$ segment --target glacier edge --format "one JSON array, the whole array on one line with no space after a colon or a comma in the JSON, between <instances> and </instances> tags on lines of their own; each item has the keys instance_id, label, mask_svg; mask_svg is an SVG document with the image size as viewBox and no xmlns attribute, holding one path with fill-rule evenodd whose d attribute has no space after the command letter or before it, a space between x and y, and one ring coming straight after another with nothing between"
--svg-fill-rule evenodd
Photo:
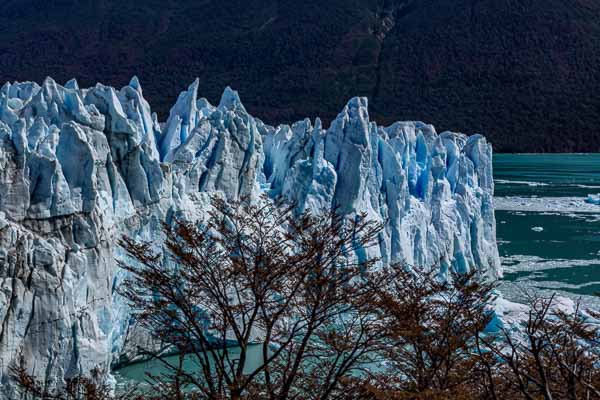
<instances>
[{"instance_id":1,"label":"glacier edge","mask_svg":"<svg viewBox=\"0 0 600 400\"><path fill-rule=\"evenodd\" d=\"M28 359L33 373L58 385L67 377L88 372L97 365L108 371L112 364L135 357L132 343L144 340L129 323L126 309L113 292L122 274L114 261L122 256L114 240L124 234L139 239L160 241L160 222L178 217L200 220L208 204L208 193L219 193L229 200L266 193L273 197L283 196L296 204L298 211L336 207L348 216L365 211L371 219L385 223L380 247L367 250L385 261L439 269L443 275L450 267L462 272L472 270L498 277L501 273L495 234L491 146L482 135L469 136L451 132L437 133L433 126L418 122L399 122L383 128L369 119L367 98L352 98L326 130L319 119L272 127L249 114L235 91L227 87L217 107L198 97L199 80L181 93L166 122L160 123L143 96L141 82L135 77L121 90L99 84L83 89L73 79L63 86L48 78L40 85L30 82L5 84L0 90L0 379L0 397L12 394L7 369L19 354Z\"/></svg>"}]
</instances>

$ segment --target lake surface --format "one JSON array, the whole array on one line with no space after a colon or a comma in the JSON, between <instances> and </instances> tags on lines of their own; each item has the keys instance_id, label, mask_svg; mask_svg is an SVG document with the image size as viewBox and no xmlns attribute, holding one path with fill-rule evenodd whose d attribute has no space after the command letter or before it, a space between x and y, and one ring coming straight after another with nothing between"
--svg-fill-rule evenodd
<instances>
[{"instance_id":1,"label":"lake surface","mask_svg":"<svg viewBox=\"0 0 600 400\"><path fill-rule=\"evenodd\" d=\"M155 376L167 373L171 370L163 362L167 362L176 367L179 362L179 356L175 355L166 357L162 361L158 360L153 360L135 363L119 369L113 373L117 381L117 392L124 392L128 387L131 382L137 383L146 381L149 373ZM262 364L262 345L252 345L248 347L247 360L244 368L246 373L250 373L256 370L256 368ZM183 364L184 371L200 371L201 366L194 356L185 356ZM236 347L229 349L230 358L235 361L239 356L239 351ZM145 389L142 385L141 390Z\"/></svg>"},{"instance_id":2,"label":"lake surface","mask_svg":"<svg viewBox=\"0 0 600 400\"><path fill-rule=\"evenodd\" d=\"M573 298L581 298L586 305L599 307L600 303L594 294L600 291L600 206L585 203L586 195L600 192L600 154L498 154L494 158L495 193L498 244L504 271L504 278L499 288L503 296L510 300L520 301L525 293L532 292L544 294L558 293ZM128 366L116 372L119 383L144 380L146 372L157 373L165 369L157 360ZM257 350L249 364L254 365L260 362L260 354ZM188 360L190 370L196 368ZM176 362L177 357L173 357L171 361Z\"/></svg>"},{"instance_id":3,"label":"lake surface","mask_svg":"<svg viewBox=\"0 0 600 400\"><path fill-rule=\"evenodd\" d=\"M495 195L498 245L504 271L504 280L499 288L505 297L515 300L522 298L523 293L532 292L547 294L554 292L570 297L581 298L587 304L597 304L594 294L600 292L600 206L585 203L586 195L600 193L600 154L498 154L494 158Z\"/></svg>"}]
</instances>

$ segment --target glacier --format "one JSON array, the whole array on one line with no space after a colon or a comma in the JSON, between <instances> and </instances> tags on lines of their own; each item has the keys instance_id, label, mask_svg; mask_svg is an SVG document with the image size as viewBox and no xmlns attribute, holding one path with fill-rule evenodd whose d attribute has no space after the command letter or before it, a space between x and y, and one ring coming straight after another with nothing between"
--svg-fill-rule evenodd
<instances>
[{"instance_id":1,"label":"glacier","mask_svg":"<svg viewBox=\"0 0 600 400\"><path fill-rule=\"evenodd\" d=\"M450 268L463 272L475 269L483 275L499 276L501 272L496 240L493 198L492 148L483 136L445 132L438 135L433 126L420 122L398 122L384 128L369 119L367 98L352 98L326 130L319 118L273 127L250 115L233 89L226 88L217 107L198 95L200 84L198 79L180 94L165 123L159 121L144 97L140 81L136 78L120 90L100 84L82 89L74 79L61 86L49 77L40 85L32 82L6 83L0 90L0 354L0 397L11 395L13 389L7 372L11 363L23 356L34 374L56 386L66 377L89 372L93 369L109 372L112 365L135 358L135 343L146 340L134 327L115 290L123 276L116 263L123 255L115 240L125 234L137 239L160 241L160 222L182 218L199 220L209 205L209 193L218 193L227 199L256 198L264 194L293 201L298 212L335 207L349 217L362 211L384 224L379 247L366 249L373 256L380 256L384 262L438 269L443 276Z\"/></svg>"}]
</instances>

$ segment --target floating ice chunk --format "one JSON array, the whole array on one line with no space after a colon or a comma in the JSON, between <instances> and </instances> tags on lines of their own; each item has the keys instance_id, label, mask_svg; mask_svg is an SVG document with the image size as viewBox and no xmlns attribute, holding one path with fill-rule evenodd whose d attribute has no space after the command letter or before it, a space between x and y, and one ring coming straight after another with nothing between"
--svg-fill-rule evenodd
<instances>
[{"instance_id":1,"label":"floating ice chunk","mask_svg":"<svg viewBox=\"0 0 600 400\"><path fill-rule=\"evenodd\" d=\"M586 203L597 205L600 205L600 192L599 194L593 195L594 194L589 194L585 201L586 201Z\"/></svg>"},{"instance_id":2,"label":"floating ice chunk","mask_svg":"<svg viewBox=\"0 0 600 400\"><path fill-rule=\"evenodd\" d=\"M531 230L535 232L540 232L544 231L544 228L543 227L535 226L537 227L532 227Z\"/></svg>"},{"instance_id":3,"label":"floating ice chunk","mask_svg":"<svg viewBox=\"0 0 600 400\"><path fill-rule=\"evenodd\" d=\"M497 292L497 297L494 303L494 307L491 320L486 328L486 332L497 332L504 328L504 329L513 327L525 320L528 314L529 308L524 304L511 301L503 297L501 292Z\"/></svg>"},{"instance_id":4,"label":"floating ice chunk","mask_svg":"<svg viewBox=\"0 0 600 400\"><path fill-rule=\"evenodd\" d=\"M522 185L526 185L531 187L544 186L548 186L549 184L547 183L537 182L512 180L496 179L493 181L497 184L501 184Z\"/></svg>"}]
</instances>

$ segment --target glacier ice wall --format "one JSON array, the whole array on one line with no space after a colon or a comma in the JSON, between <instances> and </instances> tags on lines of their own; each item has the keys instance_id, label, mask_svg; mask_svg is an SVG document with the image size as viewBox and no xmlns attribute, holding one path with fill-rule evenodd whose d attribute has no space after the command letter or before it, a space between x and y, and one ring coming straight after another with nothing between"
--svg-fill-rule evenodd
<instances>
[{"instance_id":1,"label":"glacier ice wall","mask_svg":"<svg viewBox=\"0 0 600 400\"><path fill-rule=\"evenodd\" d=\"M353 98L326 130L317 118L272 128L247 113L236 92L227 87L218 106L198 97L198 80L178 97L165 123L159 123L145 99L137 77L119 91L101 84L81 90L74 79L61 86L48 77L41 86L35 83L7 83L0 89L0 383L6 396L11 390L6 368L18 357L23 355L36 375L57 385L67 376L89 372L93 367L109 370L111 364L134 355L128 343L140 339L129 324L127 312L114 293L120 277L116 261L121 255L114 240L124 234L143 239L158 240L160 222L176 216L198 220L207 206L207 193L218 192L230 199L267 193L272 197L282 196L296 203L298 211L336 206L347 215L366 211L370 218L385 223L380 248L367 250L389 262L439 268L442 275L450 267L462 272L475 268L482 273L500 275L493 208L492 151L484 137L446 132L438 135L432 126L417 122L399 122L385 128L370 121L366 98Z\"/></svg>"}]
</instances>

